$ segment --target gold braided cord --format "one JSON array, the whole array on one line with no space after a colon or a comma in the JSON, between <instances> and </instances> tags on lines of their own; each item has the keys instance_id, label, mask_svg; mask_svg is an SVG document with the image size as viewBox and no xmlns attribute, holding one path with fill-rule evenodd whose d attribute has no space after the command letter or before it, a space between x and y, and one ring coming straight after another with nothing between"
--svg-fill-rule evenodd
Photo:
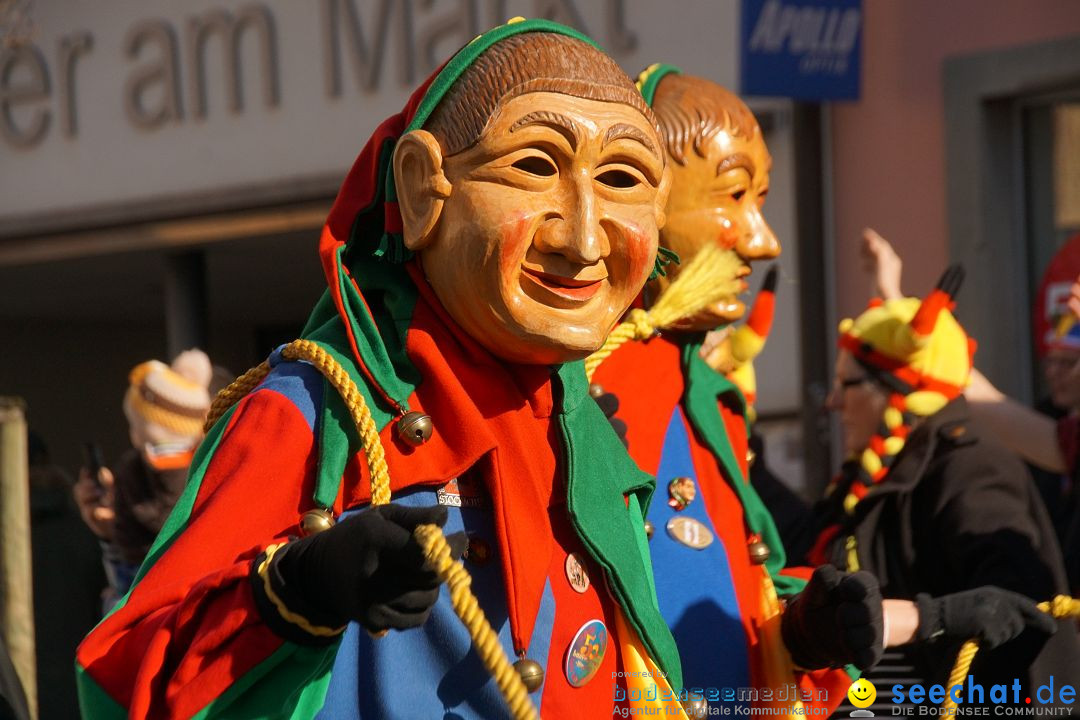
<instances>
[{"instance_id":1,"label":"gold braided cord","mask_svg":"<svg viewBox=\"0 0 1080 720\"><path fill-rule=\"evenodd\" d=\"M447 584L453 608L465 626L485 666L494 678L515 720L538 720L538 714L519 675L512 665L471 590L471 578L462 565L451 558L449 546L440 528L434 525L420 525L414 532L424 551L427 565ZM298 339L283 348L281 354L287 360L302 360L310 363L335 387L345 404L360 436L371 479L372 492L371 505L388 504L391 498L388 466L377 428L365 399L345 369L319 345L309 340ZM207 429L235 403L259 384L270 371L269 363L264 362L246 373L220 392L213 404L207 422Z\"/></svg>"},{"instance_id":2,"label":"gold braided cord","mask_svg":"<svg viewBox=\"0 0 1080 720\"><path fill-rule=\"evenodd\" d=\"M361 440L371 477L372 505L388 504L391 498L389 476L384 450L380 440L378 430L364 397L346 371L336 360L319 345L309 340L300 339L292 342L282 350L282 356L289 360L304 360L312 364L336 389L347 407Z\"/></svg>"},{"instance_id":3,"label":"gold braided cord","mask_svg":"<svg viewBox=\"0 0 1080 720\"><path fill-rule=\"evenodd\" d=\"M274 591L270 579L269 567L273 556L287 543L277 543L267 547L263 560L257 567L257 574L262 581L262 588L266 596L274 606L279 615L286 621L298 626L306 632L317 637L331 637L339 635L344 632L345 626L336 628L314 625L305 617L291 611L284 602Z\"/></svg>"},{"instance_id":4,"label":"gold braided cord","mask_svg":"<svg viewBox=\"0 0 1080 720\"><path fill-rule=\"evenodd\" d=\"M973 639L965 642L962 646L948 680L947 689L961 684L970 671L970 667L979 648L978 642ZM1050 614L1056 619L1080 617L1080 600L1064 595L1057 595L1051 601L1041 602L1037 606L1040 611ZM942 705L943 710L942 714L949 714L958 706L949 693Z\"/></svg>"},{"instance_id":5,"label":"gold braided cord","mask_svg":"<svg viewBox=\"0 0 1080 720\"><path fill-rule=\"evenodd\" d=\"M948 679L946 687L947 695L941 707L949 711L955 710L957 704L948 691L956 685L962 685L964 679L967 675L974 658L979 648L978 642L974 640L968 640L962 645Z\"/></svg>"},{"instance_id":6,"label":"gold braided cord","mask_svg":"<svg viewBox=\"0 0 1080 720\"><path fill-rule=\"evenodd\" d=\"M620 346L630 340L644 340L682 320L692 316L709 306L737 294L739 290L739 282L736 275L743 262L735 252L709 244L696 254L649 310L634 309L629 314L626 321L617 326L608 337L601 348L585 359L586 376L591 379L597 367Z\"/></svg>"},{"instance_id":7,"label":"gold braided cord","mask_svg":"<svg viewBox=\"0 0 1080 720\"><path fill-rule=\"evenodd\" d=\"M515 720L538 720L539 716L517 671L508 661L502 647L470 588L472 579L461 563L453 560L450 553L450 548L441 530L434 524L419 525L414 531L414 535L424 552L428 568L434 571L447 586L453 608L468 630L478 655L496 682Z\"/></svg>"},{"instance_id":8,"label":"gold braided cord","mask_svg":"<svg viewBox=\"0 0 1080 720\"><path fill-rule=\"evenodd\" d=\"M250 369L219 392L213 402L204 424L204 432L209 432L210 428L237 402L245 396L259 384L270 372L269 362L264 361L258 365Z\"/></svg>"}]
</instances>

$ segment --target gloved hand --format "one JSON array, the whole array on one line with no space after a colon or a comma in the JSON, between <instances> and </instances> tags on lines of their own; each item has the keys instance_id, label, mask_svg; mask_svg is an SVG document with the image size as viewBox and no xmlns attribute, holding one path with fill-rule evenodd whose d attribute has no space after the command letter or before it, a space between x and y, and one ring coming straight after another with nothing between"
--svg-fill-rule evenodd
<instances>
[{"instance_id":1,"label":"gloved hand","mask_svg":"<svg viewBox=\"0 0 1080 720\"><path fill-rule=\"evenodd\" d=\"M1050 615L1039 610L1034 601L1023 595L993 586L986 586L934 598L922 592L915 597L919 613L919 624L915 637L924 642L943 637L952 640L978 639L982 648L994 648L1016 637L1029 627L1048 635L1056 631L1057 623Z\"/></svg>"},{"instance_id":2,"label":"gloved hand","mask_svg":"<svg viewBox=\"0 0 1080 720\"><path fill-rule=\"evenodd\" d=\"M842 666L849 663L863 670L873 667L880 659L883 652L883 621L882 598L877 579L868 572L844 573L831 565L817 567L805 589L790 601L782 617L782 637L795 663L806 669Z\"/></svg>"},{"instance_id":3,"label":"gloved hand","mask_svg":"<svg viewBox=\"0 0 1080 720\"><path fill-rule=\"evenodd\" d=\"M425 569L422 550L411 534L421 524L445 525L448 511L441 506L415 508L391 503L367 509L342 521L329 529L289 544L275 555L271 564L271 583L288 607L318 625L338 627L353 619L371 632L417 627L426 621L438 597L439 581L434 572ZM467 545L466 533L456 533L447 537L453 558L459 558Z\"/></svg>"},{"instance_id":4,"label":"gloved hand","mask_svg":"<svg viewBox=\"0 0 1080 720\"><path fill-rule=\"evenodd\" d=\"M590 391L596 402L615 431L624 446L628 447L627 432L627 424L622 420L615 416L619 408L619 402L617 396L612 393L604 392L601 386L594 384L590 386Z\"/></svg>"}]
</instances>

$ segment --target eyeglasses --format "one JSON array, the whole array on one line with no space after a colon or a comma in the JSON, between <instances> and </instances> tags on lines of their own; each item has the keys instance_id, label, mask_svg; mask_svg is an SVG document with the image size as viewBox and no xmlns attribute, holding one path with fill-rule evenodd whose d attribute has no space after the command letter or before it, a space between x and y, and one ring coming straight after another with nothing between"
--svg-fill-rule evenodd
<instances>
[{"instance_id":1,"label":"eyeglasses","mask_svg":"<svg viewBox=\"0 0 1080 720\"><path fill-rule=\"evenodd\" d=\"M847 389L859 386L868 383L871 378L864 376L857 378L835 378L833 384L833 388L836 392L841 393Z\"/></svg>"}]
</instances>

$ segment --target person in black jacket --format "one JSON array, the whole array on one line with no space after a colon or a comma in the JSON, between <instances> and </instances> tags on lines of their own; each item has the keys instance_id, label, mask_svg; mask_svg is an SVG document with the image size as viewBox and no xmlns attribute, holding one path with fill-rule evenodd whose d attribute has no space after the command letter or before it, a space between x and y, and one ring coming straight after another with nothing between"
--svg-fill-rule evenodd
<instances>
[{"instance_id":1,"label":"person in black jacket","mask_svg":"<svg viewBox=\"0 0 1080 720\"><path fill-rule=\"evenodd\" d=\"M1054 621L1034 608L1033 601L1045 601L1068 591L1062 560L1049 517L1022 462L973 423L961 393L970 373L974 345L949 310L963 273L953 266L927 299L877 300L858 318L841 322L840 352L829 406L839 413L849 459L823 506L825 526L811 557L849 571L868 570L879 579L884 598L913 600L917 610L909 658L927 684L945 684L965 634L977 635L983 644L970 672L983 687L1021 682L1020 704L1053 676L1055 685L1080 685L1080 645L1073 620Z\"/></svg>"}]
</instances>

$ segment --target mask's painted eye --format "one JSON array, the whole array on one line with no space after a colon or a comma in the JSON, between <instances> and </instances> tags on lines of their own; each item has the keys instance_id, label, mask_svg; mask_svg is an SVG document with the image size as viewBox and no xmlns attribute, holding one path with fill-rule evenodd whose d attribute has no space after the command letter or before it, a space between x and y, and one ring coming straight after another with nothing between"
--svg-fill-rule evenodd
<instances>
[{"instance_id":1,"label":"mask's painted eye","mask_svg":"<svg viewBox=\"0 0 1080 720\"><path fill-rule=\"evenodd\" d=\"M736 202L739 202L744 196L746 192L745 190L739 190L739 191L732 193L731 196Z\"/></svg>"},{"instance_id":2,"label":"mask's painted eye","mask_svg":"<svg viewBox=\"0 0 1080 720\"><path fill-rule=\"evenodd\" d=\"M620 170L609 170L602 173L596 178L598 182L613 188L625 189L633 187L639 184L638 179L628 172Z\"/></svg>"},{"instance_id":3,"label":"mask's painted eye","mask_svg":"<svg viewBox=\"0 0 1080 720\"><path fill-rule=\"evenodd\" d=\"M532 155L523 158L513 163L512 167L527 173L541 177L549 177L555 175L557 170L551 162L539 156Z\"/></svg>"}]
</instances>

